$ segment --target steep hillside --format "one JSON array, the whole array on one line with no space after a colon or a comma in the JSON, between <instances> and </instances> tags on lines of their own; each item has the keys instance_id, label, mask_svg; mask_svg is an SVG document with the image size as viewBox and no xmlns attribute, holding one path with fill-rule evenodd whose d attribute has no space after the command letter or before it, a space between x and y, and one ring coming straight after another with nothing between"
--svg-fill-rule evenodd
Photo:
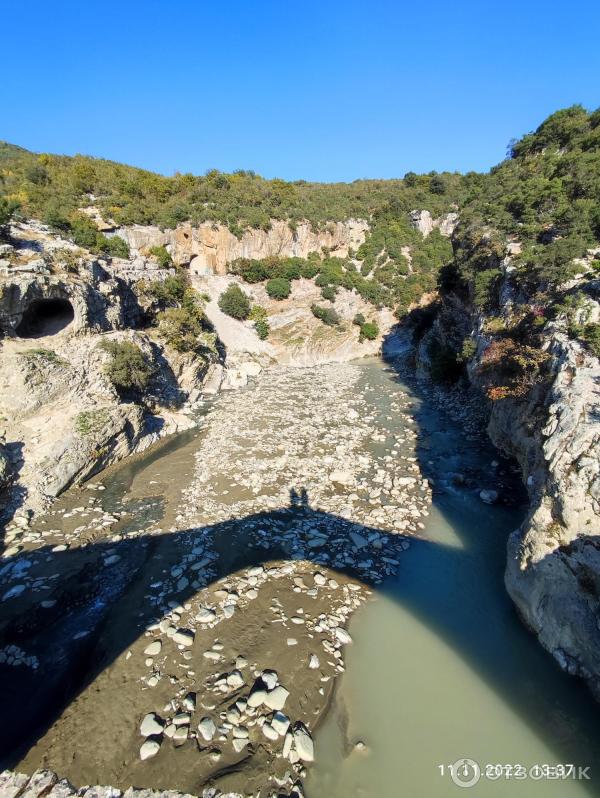
<instances>
[{"instance_id":1,"label":"steep hillside","mask_svg":"<svg viewBox=\"0 0 600 798\"><path fill-rule=\"evenodd\" d=\"M521 528L510 538L506 585L524 619L565 670L584 676L600 695L600 636L597 619L600 608L600 362L600 115L575 107L554 114L534 132L513 145L510 158L492 171L480 194L461 208L461 221L453 236L453 258L440 275L441 303L430 315L433 325L419 342L420 360L441 383L465 380L480 393L488 405L491 440L519 460L530 497L530 514Z\"/></svg>"},{"instance_id":2,"label":"steep hillside","mask_svg":"<svg viewBox=\"0 0 600 798\"><path fill-rule=\"evenodd\" d=\"M462 382L478 392L489 413L491 439L519 461L531 498L530 517L510 540L507 586L526 622L565 669L586 677L600 694L600 635L596 621L600 605L600 466L600 114L575 106L552 114L536 131L511 144L509 156L488 174L408 174L401 180L365 180L333 185L263 179L250 172L165 177L103 160L32 153L11 145L0 146L0 221L8 242L0 247L2 292L0 324L10 340L3 347L7 409L22 426L17 431L34 451L40 439L41 419L54 398L39 387L46 380L72 390L81 369L90 378L74 401L65 401L71 415L112 396L119 409L118 424L90 449L102 464L107 442L127 428L130 451L144 420L224 387L239 387L271 363L303 364L347 359L376 351L396 320L413 321L420 361L440 383ZM37 350L20 341L41 301L69 300L74 317L67 336ZM111 366L118 382L124 372L138 374L137 383L120 390L106 378ZM111 341L138 349L99 349L90 336L108 334ZM69 479L90 472L91 455L80 465L70 463ZM7 480L6 456L0 452L0 478ZM158 373L171 388L155 391ZM67 375L56 371L76 355ZM28 473L40 471L34 459Z\"/></svg>"}]
</instances>

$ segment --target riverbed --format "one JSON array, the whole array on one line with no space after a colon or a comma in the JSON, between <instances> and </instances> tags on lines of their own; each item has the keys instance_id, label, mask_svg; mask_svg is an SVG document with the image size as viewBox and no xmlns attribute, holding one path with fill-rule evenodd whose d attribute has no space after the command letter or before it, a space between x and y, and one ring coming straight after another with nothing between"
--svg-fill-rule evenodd
<instances>
[{"instance_id":1,"label":"riverbed","mask_svg":"<svg viewBox=\"0 0 600 798\"><path fill-rule=\"evenodd\" d=\"M62 709L53 708L12 765L26 772L44 765L78 783L149 786L201 793L203 783L215 783L222 789L256 790L275 775L287 784L280 754L287 735L261 732L272 716L252 713L244 721L229 718L232 702L242 700L265 669L277 670L279 682L290 695L285 710L292 724L305 724L314 738L315 762L292 760L310 798L407 794L424 797L457 794L449 766L468 757L483 769L471 795L596 795L594 779L539 779L533 765L570 764L595 769L600 748L596 706L581 684L565 675L521 624L503 588L506 537L524 517L524 497L513 470L481 435L468 433L416 383L407 384L392 365L371 359L350 364L273 372L248 389L216 398L198 420L199 426L65 494L33 534L29 550L64 548L74 555L99 547L103 563L121 555L137 573L91 636L87 655L96 665L91 679L83 679ZM174 747L161 733L158 756L139 762L139 720L152 710L165 717L194 716L164 727L189 729ZM160 660L143 654L152 640L168 651L168 630L194 623L199 659L188 648ZM133 628L124 621L160 589L153 613ZM194 731L201 716L214 716L218 728L208 744ZM327 613L349 628L352 641L340 645ZM478 498L481 488L499 489L500 501L491 507ZM205 560L206 577L189 583L194 558ZM248 748L229 747L241 728L250 740ZM243 684L218 680L236 670ZM487 768L486 764L506 766L500 778Z\"/></svg>"}]
</instances>

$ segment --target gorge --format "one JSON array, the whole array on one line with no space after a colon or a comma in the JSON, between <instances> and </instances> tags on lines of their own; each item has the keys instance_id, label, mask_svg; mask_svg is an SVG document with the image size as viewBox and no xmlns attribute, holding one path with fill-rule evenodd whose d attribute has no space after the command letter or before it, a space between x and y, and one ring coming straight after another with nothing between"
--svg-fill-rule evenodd
<instances>
[{"instance_id":1,"label":"gorge","mask_svg":"<svg viewBox=\"0 0 600 798\"><path fill-rule=\"evenodd\" d=\"M5 244L0 244L0 404L5 422L0 468L5 526L0 574L0 703L10 722L2 723L1 791L14 798L156 790L205 796L391 794L401 757L410 794L449 795L455 785L437 768L467 756L478 761L568 762L594 768L600 742L595 727L600 670L598 535L600 531L599 115L576 107L558 112L513 147L512 155L488 175L408 175L401 181L364 181L336 186L263 180L249 173L165 178L130 169L138 190L127 195L114 175L127 167L91 159L38 155L5 144L1 157ZM597 794L586 778L521 784L523 793ZM493 794L493 779L481 780L478 794Z\"/></svg>"}]
</instances>

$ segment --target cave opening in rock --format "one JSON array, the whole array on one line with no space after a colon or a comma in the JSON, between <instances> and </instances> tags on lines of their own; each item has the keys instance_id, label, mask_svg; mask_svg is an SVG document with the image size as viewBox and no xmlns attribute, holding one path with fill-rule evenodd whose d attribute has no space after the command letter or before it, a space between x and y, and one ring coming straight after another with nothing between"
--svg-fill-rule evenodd
<instances>
[{"instance_id":1,"label":"cave opening in rock","mask_svg":"<svg viewBox=\"0 0 600 798\"><path fill-rule=\"evenodd\" d=\"M36 338L55 334L66 328L74 320L74 310L70 301L64 298L36 299L28 305L16 330L18 336L24 338Z\"/></svg>"}]
</instances>

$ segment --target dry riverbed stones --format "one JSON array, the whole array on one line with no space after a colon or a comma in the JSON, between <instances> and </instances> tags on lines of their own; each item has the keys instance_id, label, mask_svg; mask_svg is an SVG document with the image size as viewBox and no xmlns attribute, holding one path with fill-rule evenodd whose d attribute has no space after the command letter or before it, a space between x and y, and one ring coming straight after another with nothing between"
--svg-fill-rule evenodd
<instances>
[{"instance_id":1,"label":"dry riverbed stones","mask_svg":"<svg viewBox=\"0 0 600 798\"><path fill-rule=\"evenodd\" d=\"M353 643L348 621L379 583L399 568L410 536L423 528L431 493L416 464L416 435L403 389L388 383L385 408L360 366L351 364L266 371L254 387L222 396L208 415L197 448L195 474L180 496L175 525L167 531L155 523L140 529L131 524L127 512L108 514L102 508L102 492L91 489L89 503L61 514L77 524L70 532L29 532L18 540L35 549L42 541L74 549L98 538L109 541L102 554L98 578L104 585L129 577L130 559L123 542L143 545L134 585L103 630L102 650L118 647L117 633L128 617L139 618L141 630L75 701L23 761L30 771L45 761L76 784L106 781L89 764L97 761L117 776L115 786L163 787L202 795L199 785L210 785L212 798L221 794L300 795L299 780L317 755L312 732L330 700L335 678L345 670L345 648ZM12 571L8 565L2 598L7 605L20 587L52 601L51 567L42 578L37 568Z\"/></svg>"}]
</instances>

